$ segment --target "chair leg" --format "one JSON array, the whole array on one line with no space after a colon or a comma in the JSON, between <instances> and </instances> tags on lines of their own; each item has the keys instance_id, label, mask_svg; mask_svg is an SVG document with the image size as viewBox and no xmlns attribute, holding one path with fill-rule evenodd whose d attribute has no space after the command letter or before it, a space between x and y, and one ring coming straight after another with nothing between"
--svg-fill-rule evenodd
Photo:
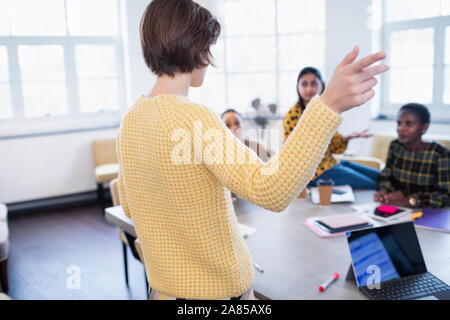
<instances>
[{"instance_id":1,"label":"chair leg","mask_svg":"<svg viewBox=\"0 0 450 320\"><path fill-rule=\"evenodd\" d=\"M7 272L7 259L6 259L0 262L0 279L3 291L7 293L9 289L8 283Z\"/></svg>"},{"instance_id":2,"label":"chair leg","mask_svg":"<svg viewBox=\"0 0 450 320\"><path fill-rule=\"evenodd\" d=\"M144 274L146 285L147 299L149 299L149 285L145 269L145 266L144 268Z\"/></svg>"},{"instance_id":3,"label":"chair leg","mask_svg":"<svg viewBox=\"0 0 450 320\"><path fill-rule=\"evenodd\" d=\"M105 206L104 196L104 192L103 183L97 183L97 192L98 200L101 206L102 210L102 212L104 212Z\"/></svg>"},{"instance_id":4,"label":"chair leg","mask_svg":"<svg viewBox=\"0 0 450 320\"><path fill-rule=\"evenodd\" d=\"M122 242L123 254L124 265L125 281L127 288L129 285L128 270L127 253L127 246L126 244Z\"/></svg>"}]
</instances>

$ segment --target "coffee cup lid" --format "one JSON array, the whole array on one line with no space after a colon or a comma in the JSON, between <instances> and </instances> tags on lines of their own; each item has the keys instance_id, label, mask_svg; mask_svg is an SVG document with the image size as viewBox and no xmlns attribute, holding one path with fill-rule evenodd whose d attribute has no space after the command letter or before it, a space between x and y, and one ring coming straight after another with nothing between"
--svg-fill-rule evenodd
<instances>
[{"instance_id":1,"label":"coffee cup lid","mask_svg":"<svg viewBox=\"0 0 450 320\"><path fill-rule=\"evenodd\" d=\"M324 186L334 186L334 181L331 179L320 179L317 181L317 185Z\"/></svg>"}]
</instances>

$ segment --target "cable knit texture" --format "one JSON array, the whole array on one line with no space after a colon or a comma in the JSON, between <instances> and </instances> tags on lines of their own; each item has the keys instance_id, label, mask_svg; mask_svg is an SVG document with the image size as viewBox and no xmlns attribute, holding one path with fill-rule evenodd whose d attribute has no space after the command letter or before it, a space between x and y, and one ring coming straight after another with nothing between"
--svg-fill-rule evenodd
<instances>
[{"instance_id":1,"label":"cable knit texture","mask_svg":"<svg viewBox=\"0 0 450 320\"><path fill-rule=\"evenodd\" d=\"M153 289L171 296L190 299L216 299L238 296L250 288L253 280L252 259L239 230L231 198L230 191L268 210L279 212L285 209L311 179L341 121L342 117L323 104L319 98L311 102L295 129L276 155L267 163L262 162L255 153L234 137L217 115L209 108L190 102L188 98L174 95L160 95L153 98L140 97L123 118L117 141L117 152L120 164L119 183L121 203L127 216L133 220L137 234L143 248L146 271L150 285Z\"/></svg>"}]
</instances>

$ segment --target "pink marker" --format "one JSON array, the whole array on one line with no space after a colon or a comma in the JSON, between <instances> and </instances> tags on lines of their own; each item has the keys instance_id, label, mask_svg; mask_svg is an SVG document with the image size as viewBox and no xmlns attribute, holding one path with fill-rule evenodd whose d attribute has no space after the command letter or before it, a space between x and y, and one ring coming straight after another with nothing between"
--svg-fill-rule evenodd
<instances>
[{"instance_id":1,"label":"pink marker","mask_svg":"<svg viewBox=\"0 0 450 320\"><path fill-rule=\"evenodd\" d=\"M332 277L331 277L319 287L319 291L322 292L326 290L331 284L339 278L339 274L338 273L334 273Z\"/></svg>"}]
</instances>

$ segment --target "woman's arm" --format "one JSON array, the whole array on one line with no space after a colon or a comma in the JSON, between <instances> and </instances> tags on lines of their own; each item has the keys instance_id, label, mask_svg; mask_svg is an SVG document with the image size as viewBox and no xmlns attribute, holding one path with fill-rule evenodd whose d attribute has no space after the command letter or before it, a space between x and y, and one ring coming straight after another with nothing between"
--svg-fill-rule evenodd
<instances>
[{"instance_id":1,"label":"woman's arm","mask_svg":"<svg viewBox=\"0 0 450 320\"><path fill-rule=\"evenodd\" d=\"M202 107L201 119L204 131L212 133L217 137L203 139L202 155L196 154L197 158L203 159L203 165L227 188L232 192L266 209L278 212L284 210L287 206L311 179L328 146L330 140L342 121L342 117L328 107L319 99L315 99L310 104L292 133L276 155L268 163L263 163L254 152L249 152L245 145L236 139L215 114L212 110Z\"/></svg>"},{"instance_id":2,"label":"woman's arm","mask_svg":"<svg viewBox=\"0 0 450 320\"><path fill-rule=\"evenodd\" d=\"M201 159L206 160L204 164L219 181L231 191L260 206L273 211L282 211L305 186L311 179L331 139L342 120L340 113L363 104L373 98L375 94L373 88L377 83L375 76L388 70L389 66L382 64L368 68L373 64L387 57L382 51L354 62L360 49L356 46L344 59L336 69L326 90L320 98L312 100L293 131L280 150L270 161L265 164L253 153L248 153L248 149L227 130L221 120L208 108L210 115L205 114L206 125L213 129L225 132L225 139L213 139L212 145L208 150L217 148L219 154L218 161L210 154L203 154ZM230 165L226 161L242 154L249 154L244 159L244 164L233 160ZM224 147L222 142L226 143L226 151L220 158L220 152ZM203 150L209 147L203 145Z\"/></svg>"}]
</instances>

